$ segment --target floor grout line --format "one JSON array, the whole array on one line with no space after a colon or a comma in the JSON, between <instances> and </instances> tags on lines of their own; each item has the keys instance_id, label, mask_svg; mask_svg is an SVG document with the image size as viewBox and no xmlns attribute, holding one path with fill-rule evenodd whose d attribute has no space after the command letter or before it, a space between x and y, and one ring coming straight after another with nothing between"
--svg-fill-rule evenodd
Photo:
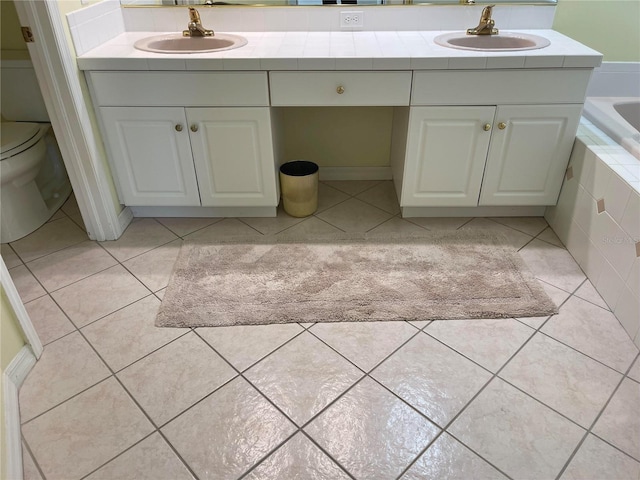
<instances>
[{"instance_id":1,"label":"floor grout line","mask_svg":"<svg viewBox=\"0 0 640 480\"><path fill-rule=\"evenodd\" d=\"M42 479L43 480L48 480L44 473L40 465L32 451L32 450L27 440L22 432L22 428L21 427L20 437L23 445L27 450L27 455L29 455ZM24 464L24 450L23 452L23 466ZM23 473L24 475L24 470Z\"/></svg>"},{"instance_id":2,"label":"floor grout line","mask_svg":"<svg viewBox=\"0 0 640 480\"><path fill-rule=\"evenodd\" d=\"M7 243L22 262L24 264L37 260L38 260L51 254L57 253L65 249L76 245L85 241L85 239L48 252L47 253L34 258L32 258L27 261L25 261L21 254L16 249L13 245L21 240L22 238L15 241ZM60 218L44 224L35 231L28 235L31 235L35 233L40 229L47 225L55 223L66 219L72 222L72 224L76 225L74 221L68 216L64 218ZM83 234L87 235L86 233L83 229Z\"/></svg>"},{"instance_id":3,"label":"floor grout line","mask_svg":"<svg viewBox=\"0 0 640 480\"><path fill-rule=\"evenodd\" d=\"M617 393L632 367L634 363L640 356L636 354L636 358L632 361L630 365L622 376L619 382L590 425L586 430L584 435L568 459L556 478L558 480L564 473L581 447L588 437L590 433L629 457L640 462L640 460L623 451L608 441L593 433L592 431L598 422L615 395Z\"/></svg>"},{"instance_id":4,"label":"floor grout line","mask_svg":"<svg viewBox=\"0 0 640 480\"><path fill-rule=\"evenodd\" d=\"M142 298L135 301L85 325L78 327L69 317L53 298L51 294L37 278L24 262L23 263L30 273L43 288L47 294L74 327L75 331L77 331L91 347L95 353L109 370L111 375L67 399L57 405L24 423L23 425L27 424L44 414L101 383L113 376L120 385L152 424L155 430L105 463L106 464L112 461L141 442L148 438L157 431L163 439L169 445L180 460L197 479L197 477L185 460L181 457L175 448L160 430L162 428L179 417L211 395L223 388L231 382L240 377L259 393L266 401L296 427L296 430L288 437L269 452L245 472L241 476L242 479L268 458L275 452L282 447L292 438L299 433L303 434L310 441L342 469L352 478L355 478L334 458L317 443L304 429L307 426L313 422L367 377L373 381L421 416L433 424L439 431L431 441L426 446L410 463L401 474L402 475L408 471L441 436L446 432L484 461L488 463L502 473L506 475L505 473L447 431L452 424L487 387L496 377L542 405L558 414L584 429L574 421L555 410L528 393L499 376L500 373L523 348L535 337L538 332L597 362L618 373L620 373L615 369L593 358L576 348L567 345L541 330L554 316L549 317L536 328L530 327L528 324L527 327L532 328L533 332L513 355L509 357L505 363L494 373L467 356L430 334L426 328L433 323L432 321L421 327L417 327L409 322L408 323L418 330L398 347L374 366L367 371L365 371L344 355L342 354L323 339L317 336L313 330L315 323L309 326L301 326L302 330L241 371L232 364L201 336L198 333L195 328L191 329L157 348L116 371L113 370L101 356L93 345L84 335L83 329L106 317L131 305L151 296L158 298L158 293L163 290L162 288L154 292L124 265L125 262L161 247L178 239L183 239L193 233L203 230L212 226L225 219L219 219L208 225L187 234L183 237L178 235L160 221L154 218L153 220L173 234L177 236L177 238L139 254L125 260L120 261L99 242L95 242L99 245L116 260L117 264L122 265L124 269L152 293ZM420 412L408 402L404 400L388 388L381 383L371 375L375 370L392 356L396 354L398 350L420 334L420 332L425 333L431 338L437 341L455 353L481 367L492 375L491 377L483 386L462 408L446 425L442 428L428 417ZM193 332L236 372L236 375L190 406L166 422L159 426L156 424L119 379L117 373L121 372L132 365L153 354L168 345L190 333ZM345 390L303 424L300 427L258 388L244 376L245 373L264 360L301 335L306 331L364 374ZM626 378L636 383L640 383L628 375L635 362L635 359L623 374L620 381L596 418L579 443L559 474L561 476L579 450L582 444L590 433L599 438L601 438L591 432L591 430L599 419ZM390 213L357 197L363 193L378 186L382 182L377 183L354 195L335 189L349 196L346 199L336 204L337 205L346 201L354 198L383 212L392 216L372 228L372 230L398 216ZM497 225L514 230L520 233L528 235L532 237L527 243L518 249L518 251L522 249L528 245L550 227L548 226L542 229L538 234L534 236L510 226L501 223L493 220ZM577 290L589 279L585 279L573 292L566 292L570 295L561 303L561 306L574 296L601 308L605 311L611 313L610 311L590 302L576 295ZM603 439L601 439L629 457L637 461L634 457L621 450ZM317 219L322 221L335 228L341 229L327 221L314 215ZM69 332L61 337L50 342L46 345L49 345L73 333ZM257 231L260 235L264 235L263 233L240 219L239 220L244 224ZM471 218L457 228L459 229L463 227L475 219ZM40 468L34 455L29 451L29 452L38 469ZM542 241L558 248L563 248L541 239L538 240ZM298 223L284 229L279 233L300 224ZM50 254L59 252L60 250L55 251L38 258L43 258ZM427 228L420 225L413 224L428 231ZM28 450L29 447L26 443L26 439L22 438ZM22 261L22 258L15 252L18 259ZM94 470L99 470L104 464ZM519 321L516 319L508 319L508 321L514 320ZM335 188L327 184L329 188ZM334 207L334 205L323 211ZM68 214L62 212L69 218ZM8 246L15 251L11 245ZM519 323L526 325L524 322Z\"/></svg>"},{"instance_id":5,"label":"floor grout line","mask_svg":"<svg viewBox=\"0 0 640 480\"><path fill-rule=\"evenodd\" d=\"M147 419L153 427L154 429L146 438L156 432L160 434L174 451L174 452L185 466L194 476L195 480L199 478L187 463L163 434L157 424L153 419L146 411L113 370L100 354L96 348L89 341L84 334L84 332L79 332L91 347L95 353L109 370L112 376L115 380L134 403ZM122 455L125 452L120 452L120 453L100 466L98 469ZM174 342L185 335L182 335L168 343Z\"/></svg>"},{"instance_id":6,"label":"floor grout line","mask_svg":"<svg viewBox=\"0 0 640 480\"><path fill-rule=\"evenodd\" d=\"M434 425L439 431L434 438L427 444L401 473L398 478L405 474L408 469L417 461L444 432L450 433L446 430L470 403L485 389L488 384L492 381L493 377L488 380L483 386L455 416L443 427L415 407L377 379L371 375L377 368L394 355L402 348L415 338L422 333L427 333L423 330L434 322L430 322L410 337L368 371L364 371L349 359L321 338L316 337L333 350L366 374L356 383L360 383L363 379L367 377L385 390L405 405ZM323 412L329 409L332 404L337 402L337 400L347 394L347 392L354 388L354 384L326 407L307 423L308 425ZM483 460L491 465L503 474L504 472L462 442L459 442ZM445 345L448 349L452 348ZM460 353L454 350L454 353ZM505 474L509 479L511 477Z\"/></svg>"},{"instance_id":7,"label":"floor grout line","mask_svg":"<svg viewBox=\"0 0 640 480\"><path fill-rule=\"evenodd\" d=\"M305 426L309 424L311 419L302 425L299 425L288 415L272 400L260 389L243 374L251 368L250 366L242 371L239 370L216 349L203 338L198 335L205 343L237 372L237 376L228 382L241 378L246 382L254 389L289 422L296 427L296 431L288 438L290 438L298 432L302 432ZM285 345L291 342L308 331L304 328L303 330L271 352L263 357L260 361L254 363L254 365L267 358ZM265 460L281 446L281 445L271 450L258 461L254 465L251 469L254 468ZM342 466L340 462L329 455L327 456L342 469L346 471L346 468ZM245 476L249 471L249 470L240 476ZM359 379L355 382L357 383L362 380ZM214 393L212 391L207 397ZM319 415L324 409L317 413ZM195 404L188 408L193 408ZM186 412L181 412L179 416ZM221 385L217 390L223 387ZM205 399L201 399L198 403Z\"/></svg>"}]
</instances>

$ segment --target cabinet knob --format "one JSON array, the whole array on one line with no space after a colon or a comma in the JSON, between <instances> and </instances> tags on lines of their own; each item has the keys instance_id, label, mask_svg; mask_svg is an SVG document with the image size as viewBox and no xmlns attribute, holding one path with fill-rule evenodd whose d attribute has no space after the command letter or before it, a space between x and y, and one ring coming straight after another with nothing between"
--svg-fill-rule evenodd
<instances>
[{"instance_id":1,"label":"cabinet knob","mask_svg":"<svg viewBox=\"0 0 640 480\"><path fill-rule=\"evenodd\" d=\"M485 131L489 131L491 129L491 125L488 123L487 123L483 126L483 130Z\"/></svg>"},{"instance_id":2,"label":"cabinet knob","mask_svg":"<svg viewBox=\"0 0 640 480\"><path fill-rule=\"evenodd\" d=\"M507 126L506 123L502 122L501 121L498 125L498 127L500 130L504 130L506 127Z\"/></svg>"},{"instance_id":3,"label":"cabinet knob","mask_svg":"<svg viewBox=\"0 0 640 480\"><path fill-rule=\"evenodd\" d=\"M175 125L175 129L177 132L181 132L183 130L183 126L181 124L177 124Z\"/></svg>"},{"instance_id":4,"label":"cabinet knob","mask_svg":"<svg viewBox=\"0 0 640 480\"><path fill-rule=\"evenodd\" d=\"M343 94L345 92L345 88L342 86L338 86L336 90L337 93L339 94Z\"/></svg>"},{"instance_id":5,"label":"cabinet knob","mask_svg":"<svg viewBox=\"0 0 640 480\"><path fill-rule=\"evenodd\" d=\"M193 124L192 126L191 124L190 130L193 132L197 132L198 130L198 126L197 124Z\"/></svg>"}]
</instances>

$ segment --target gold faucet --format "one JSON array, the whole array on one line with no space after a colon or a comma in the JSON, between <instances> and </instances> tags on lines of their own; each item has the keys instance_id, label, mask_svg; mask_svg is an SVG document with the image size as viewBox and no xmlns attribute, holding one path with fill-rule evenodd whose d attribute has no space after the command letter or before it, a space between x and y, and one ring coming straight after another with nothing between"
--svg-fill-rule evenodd
<instances>
[{"instance_id":1,"label":"gold faucet","mask_svg":"<svg viewBox=\"0 0 640 480\"><path fill-rule=\"evenodd\" d=\"M492 10L495 5L490 5L485 7L482 11L480 21L478 25L473 28L467 29L467 35L494 35L499 33L498 29L494 27L495 21L491 18Z\"/></svg>"},{"instance_id":2,"label":"gold faucet","mask_svg":"<svg viewBox=\"0 0 640 480\"><path fill-rule=\"evenodd\" d=\"M206 29L202 26L200 16L198 11L194 7L189 7L189 13L190 21L188 25L188 30L183 30L183 36L190 37L197 37L214 36L214 31Z\"/></svg>"}]
</instances>

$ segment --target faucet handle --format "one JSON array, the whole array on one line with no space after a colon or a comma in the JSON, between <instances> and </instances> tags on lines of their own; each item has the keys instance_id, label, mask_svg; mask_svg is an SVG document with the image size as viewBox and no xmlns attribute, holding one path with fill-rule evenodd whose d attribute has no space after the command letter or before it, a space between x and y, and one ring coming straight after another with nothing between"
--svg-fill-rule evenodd
<instances>
[{"instance_id":1,"label":"faucet handle","mask_svg":"<svg viewBox=\"0 0 640 480\"><path fill-rule=\"evenodd\" d=\"M484 21L488 23L488 22L492 20L491 17L493 8L495 7L495 4L491 5L489 5L483 8L481 15L481 22Z\"/></svg>"},{"instance_id":2,"label":"faucet handle","mask_svg":"<svg viewBox=\"0 0 640 480\"><path fill-rule=\"evenodd\" d=\"M202 22L201 21L199 13L194 7L189 7L189 11L190 21L198 24Z\"/></svg>"}]
</instances>

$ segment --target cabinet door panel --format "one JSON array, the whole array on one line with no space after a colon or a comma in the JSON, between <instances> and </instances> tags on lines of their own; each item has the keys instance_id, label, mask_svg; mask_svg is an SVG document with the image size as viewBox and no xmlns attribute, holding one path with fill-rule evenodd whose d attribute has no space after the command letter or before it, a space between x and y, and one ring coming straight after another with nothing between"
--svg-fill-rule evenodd
<instances>
[{"instance_id":1,"label":"cabinet door panel","mask_svg":"<svg viewBox=\"0 0 640 480\"><path fill-rule=\"evenodd\" d=\"M491 132L483 130L484 125L493 123L495 107L411 107L408 142L401 202L403 206L477 206L478 198Z\"/></svg>"},{"instance_id":2,"label":"cabinet door panel","mask_svg":"<svg viewBox=\"0 0 640 480\"><path fill-rule=\"evenodd\" d=\"M494 128L479 205L551 205L556 203L563 177L573 144L577 127L582 109L582 105L537 105L535 106L499 106L496 116L496 125L503 121L506 125L505 129Z\"/></svg>"},{"instance_id":3,"label":"cabinet door panel","mask_svg":"<svg viewBox=\"0 0 640 480\"><path fill-rule=\"evenodd\" d=\"M107 144L112 162L117 178L121 200L125 205L138 206L165 206L169 205L192 206L200 206L200 201L183 108L129 107L102 107L101 111ZM182 132L175 131L176 124L184 127Z\"/></svg>"},{"instance_id":4,"label":"cabinet door panel","mask_svg":"<svg viewBox=\"0 0 640 480\"><path fill-rule=\"evenodd\" d=\"M187 114L195 163L203 206L277 206L275 167L271 134L269 108L188 108ZM191 127L197 127L197 131L193 132Z\"/></svg>"}]
</instances>

